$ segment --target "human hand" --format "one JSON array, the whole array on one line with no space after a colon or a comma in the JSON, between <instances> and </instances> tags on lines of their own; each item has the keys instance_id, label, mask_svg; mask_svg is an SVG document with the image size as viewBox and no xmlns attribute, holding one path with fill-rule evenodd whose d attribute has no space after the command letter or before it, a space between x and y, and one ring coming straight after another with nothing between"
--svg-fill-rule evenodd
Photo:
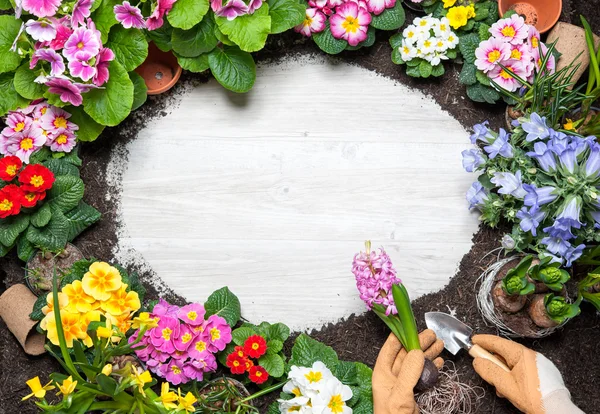
<instances>
[{"instance_id":1,"label":"human hand","mask_svg":"<svg viewBox=\"0 0 600 414\"><path fill-rule=\"evenodd\" d=\"M562 376L554 364L541 354L535 352L518 343L492 335L475 335L472 339L473 343L503 358L511 372L507 372L489 360L477 357L473 361L474 370L487 382L496 387L497 393L501 396L506 398L520 410L527 414L571 414L584 413L571 403L569 392L564 383Z\"/></svg>"},{"instance_id":2,"label":"human hand","mask_svg":"<svg viewBox=\"0 0 600 414\"><path fill-rule=\"evenodd\" d=\"M444 361L438 357L444 347L443 342L437 338L434 332L430 330L425 330L419 334L419 339L422 350L415 350L407 352L393 333L387 339L378 356L373 374L373 390L374 414L418 414L419 410L415 401L413 389L417 383L423 370L425 358L431 360L439 370L443 365Z\"/></svg>"}]
</instances>

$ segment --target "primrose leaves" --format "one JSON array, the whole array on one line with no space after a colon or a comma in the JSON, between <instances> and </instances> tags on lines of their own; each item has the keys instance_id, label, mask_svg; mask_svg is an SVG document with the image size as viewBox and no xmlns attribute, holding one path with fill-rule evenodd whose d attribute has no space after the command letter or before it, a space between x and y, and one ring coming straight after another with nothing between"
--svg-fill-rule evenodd
<instances>
[{"instance_id":1,"label":"primrose leaves","mask_svg":"<svg viewBox=\"0 0 600 414\"><path fill-rule=\"evenodd\" d=\"M348 45L346 41L342 39L338 39L334 38L330 28L329 21L327 20L326 25L324 30L318 33L314 33L312 37L314 41L320 49L329 54L336 54L340 53L345 50Z\"/></svg>"},{"instance_id":2,"label":"primrose leaves","mask_svg":"<svg viewBox=\"0 0 600 414\"><path fill-rule=\"evenodd\" d=\"M138 29L126 29L120 25L113 28L110 32L108 42L106 46L114 52L116 61L120 63L126 71L131 71L142 64L146 59L148 55L148 44L142 31Z\"/></svg>"},{"instance_id":3,"label":"primrose leaves","mask_svg":"<svg viewBox=\"0 0 600 414\"><path fill-rule=\"evenodd\" d=\"M46 226L39 228L32 226L28 227L26 236L28 241L34 245L38 246L42 246L46 249L52 251L63 249L68 241L68 222L65 216L59 208L52 208L52 216L49 222Z\"/></svg>"},{"instance_id":4,"label":"primrose leaves","mask_svg":"<svg viewBox=\"0 0 600 414\"><path fill-rule=\"evenodd\" d=\"M239 300L227 287L223 287L210 295L204 305L207 316L216 315L223 317L230 326L235 326L241 317L241 306Z\"/></svg>"},{"instance_id":5,"label":"primrose leaves","mask_svg":"<svg viewBox=\"0 0 600 414\"><path fill-rule=\"evenodd\" d=\"M132 111L137 109L145 103L147 99L147 87L144 80L142 76L137 73L132 71L128 73L134 86L134 98L132 106Z\"/></svg>"},{"instance_id":6,"label":"primrose leaves","mask_svg":"<svg viewBox=\"0 0 600 414\"><path fill-rule=\"evenodd\" d=\"M70 120L79 126L79 130L77 132L77 139L80 141L92 142L101 134L105 127L95 121L85 112L81 106L77 107L70 106L66 109L71 115Z\"/></svg>"},{"instance_id":7,"label":"primrose leaves","mask_svg":"<svg viewBox=\"0 0 600 414\"><path fill-rule=\"evenodd\" d=\"M301 3L297 0L267 0L269 8L269 14L271 17L271 26L270 33L275 34L284 32L300 24L304 20L306 11L306 3Z\"/></svg>"},{"instance_id":8,"label":"primrose leaves","mask_svg":"<svg viewBox=\"0 0 600 414\"><path fill-rule=\"evenodd\" d=\"M283 377L285 370L285 365L284 361L281 356L275 353L268 353L260 357L258 361L259 365L263 367L267 371L269 375L275 378Z\"/></svg>"},{"instance_id":9,"label":"primrose leaves","mask_svg":"<svg viewBox=\"0 0 600 414\"><path fill-rule=\"evenodd\" d=\"M219 42L215 34L215 24L211 13L198 24L189 30L174 29L172 33L171 44L173 49L179 56L191 58L212 51Z\"/></svg>"},{"instance_id":10,"label":"primrose leaves","mask_svg":"<svg viewBox=\"0 0 600 414\"><path fill-rule=\"evenodd\" d=\"M338 357L336 353L332 348L317 341L302 333L297 339L292 349L292 355L289 362L290 365L294 365L302 367L311 367L315 362L320 361L324 363L330 369L334 368L338 362Z\"/></svg>"},{"instance_id":11,"label":"primrose leaves","mask_svg":"<svg viewBox=\"0 0 600 414\"><path fill-rule=\"evenodd\" d=\"M27 99L35 99L42 98L45 91L43 85L33 81L37 78L37 73L29 69L29 63L25 63L19 67L15 73L14 80L14 87L18 94Z\"/></svg>"},{"instance_id":12,"label":"primrose leaves","mask_svg":"<svg viewBox=\"0 0 600 414\"><path fill-rule=\"evenodd\" d=\"M10 50L14 41L20 30L22 22L9 15L0 16L0 73L10 72L14 70L19 66L22 59L20 55Z\"/></svg>"},{"instance_id":13,"label":"primrose leaves","mask_svg":"<svg viewBox=\"0 0 600 414\"><path fill-rule=\"evenodd\" d=\"M0 243L6 247L10 248L15 242L20 233L24 231L28 227L29 223L29 217L26 215L18 215L3 219L0 223Z\"/></svg>"},{"instance_id":14,"label":"primrose leaves","mask_svg":"<svg viewBox=\"0 0 600 414\"><path fill-rule=\"evenodd\" d=\"M207 13L209 9L209 0L177 0L168 14L167 18L170 24L174 27L186 30L191 28L199 23Z\"/></svg>"},{"instance_id":15,"label":"primrose leaves","mask_svg":"<svg viewBox=\"0 0 600 414\"><path fill-rule=\"evenodd\" d=\"M216 17L215 20L221 32L228 36L230 40L237 44L241 50L248 52L255 52L260 50L264 47L267 37L271 30L271 18L269 15L269 7L267 3L263 3L261 7L252 14L240 16L231 21L224 17Z\"/></svg>"},{"instance_id":16,"label":"primrose leaves","mask_svg":"<svg viewBox=\"0 0 600 414\"><path fill-rule=\"evenodd\" d=\"M246 326L242 326L242 327L235 329L232 333L232 339L235 344L239 346L243 345L246 340L251 336L256 334L256 332L250 327Z\"/></svg>"},{"instance_id":17,"label":"primrose leaves","mask_svg":"<svg viewBox=\"0 0 600 414\"><path fill-rule=\"evenodd\" d=\"M222 49L217 46L208 56L208 62L212 73L216 80L223 86L231 91L239 93L248 92L254 84L256 77L256 68L255 63L252 57L249 53L243 51L236 47L225 47Z\"/></svg>"},{"instance_id":18,"label":"primrose leaves","mask_svg":"<svg viewBox=\"0 0 600 414\"><path fill-rule=\"evenodd\" d=\"M177 55L177 59L180 66L185 70L195 73L200 73L206 71L209 67L208 58L208 54L202 54L198 56L191 58L184 57Z\"/></svg>"},{"instance_id":19,"label":"primrose leaves","mask_svg":"<svg viewBox=\"0 0 600 414\"><path fill-rule=\"evenodd\" d=\"M391 8L386 9L379 15L373 15L372 17L371 26L377 29L386 30L395 30L399 28L404 24L405 20L405 13L401 1L397 0L395 5Z\"/></svg>"},{"instance_id":20,"label":"primrose leaves","mask_svg":"<svg viewBox=\"0 0 600 414\"><path fill-rule=\"evenodd\" d=\"M114 6L121 2L118 0L102 0L102 4L97 10L93 12L91 16L96 26L97 30L99 30L101 34L101 39L103 44L107 43L109 33L112 27L118 23L115 17Z\"/></svg>"}]
</instances>

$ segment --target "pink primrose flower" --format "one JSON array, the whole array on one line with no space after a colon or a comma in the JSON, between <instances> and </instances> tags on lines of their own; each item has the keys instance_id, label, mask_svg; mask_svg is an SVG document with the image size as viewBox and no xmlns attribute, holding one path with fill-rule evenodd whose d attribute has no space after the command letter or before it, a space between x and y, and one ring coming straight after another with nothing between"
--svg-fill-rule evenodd
<instances>
[{"instance_id":1,"label":"pink primrose flower","mask_svg":"<svg viewBox=\"0 0 600 414\"><path fill-rule=\"evenodd\" d=\"M213 315L208 318L207 323L205 328L205 332L209 338L210 344L220 351L223 351L227 345L232 341L231 328L227 323L221 316Z\"/></svg>"},{"instance_id":2,"label":"pink primrose flower","mask_svg":"<svg viewBox=\"0 0 600 414\"><path fill-rule=\"evenodd\" d=\"M202 325L204 322L205 310L203 306L197 303L194 303L181 307L177 313L179 319L188 324L194 326Z\"/></svg>"},{"instance_id":3,"label":"pink primrose flower","mask_svg":"<svg viewBox=\"0 0 600 414\"><path fill-rule=\"evenodd\" d=\"M41 18L54 16L58 9L61 3L61 0L22 0L21 4L23 9L32 14L36 16Z\"/></svg>"},{"instance_id":4,"label":"pink primrose flower","mask_svg":"<svg viewBox=\"0 0 600 414\"><path fill-rule=\"evenodd\" d=\"M307 8L305 18L302 23L294 27L295 31L302 34L307 37L311 37L312 33L316 33L320 32L324 30L326 26L326 15L317 8Z\"/></svg>"},{"instance_id":5,"label":"pink primrose flower","mask_svg":"<svg viewBox=\"0 0 600 414\"><path fill-rule=\"evenodd\" d=\"M486 73L495 67L501 62L510 58L511 53L511 49L509 44L493 37L485 41L481 42L475 52L476 59L475 62L476 68L483 71Z\"/></svg>"},{"instance_id":6,"label":"pink primrose flower","mask_svg":"<svg viewBox=\"0 0 600 414\"><path fill-rule=\"evenodd\" d=\"M73 27L76 27L84 24L86 19L90 16L91 12L91 8L95 0L78 0L75 4L73 8L71 19L71 23Z\"/></svg>"},{"instance_id":7,"label":"pink primrose flower","mask_svg":"<svg viewBox=\"0 0 600 414\"><path fill-rule=\"evenodd\" d=\"M136 6L132 6L129 1L124 1L122 4L114 6L114 11L116 20L122 24L122 26L128 29L133 27L134 28L141 29L145 27L145 22L142 14L140 9Z\"/></svg>"},{"instance_id":8,"label":"pink primrose flower","mask_svg":"<svg viewBox=\"0 0 600 414\"><path fill-rule=\"evenodd\" d=\"M529 31L529 25L525 24L525 20L520 16L514 13L511 17L502 19L493 24L489 30L493 37L502 41L514 44L522 43L528 37Z\"/></svg>"},{"instance_id":9,"label":"pink primrose flower","mask_svg":"<svg viewBox=\"0 0 600 414\"><path fill-rule=\"evenodd\" d=\"M29 163L30 156L44 145L46 141L46 138L43 134L41 128L32 124L26 129L19 133L15 134L8 138L6 138L6 145L1 146L7 150L2 155L15 155L24 163Z\"/></svg>"},{"instance_id":10,"label":"pink primrose flower","mask_svg":"<svg viewBox=\"0 0 600 414\"><path fill-rule=\"evenodd\" d=\"M348 2L336 8L336 13L330 19L330 27L333 36L338 39L344 39L352 46L356 46L367 38L367 33L368 27L371 22L371 15L357 4L352 2Z\"/></svg>"},{"instance_id":11,"label":"pink primrose flower","mask_svg":"<svg viewBox=\"0 0 600 414\"><path fill-rule=\"evenodd\" d=\"M98 54L102 43L96 33L96 31L82 26L75 29L64 45L63 54L69 62L76 60L83 61L87 61Z\"/></svg>"},{"instance_id":12,"label":"pink primrose flower","mask_svg":"<svg viewBox=\"0 0 600 414\"><path fill-rule=\"evenodd\" d=\"M51 41L56 37L57 31L52 21L45 19L39 20L29 20L25 23L26 31L34 40L42 42L47 42Z\"/></svg>"}]
</instances>

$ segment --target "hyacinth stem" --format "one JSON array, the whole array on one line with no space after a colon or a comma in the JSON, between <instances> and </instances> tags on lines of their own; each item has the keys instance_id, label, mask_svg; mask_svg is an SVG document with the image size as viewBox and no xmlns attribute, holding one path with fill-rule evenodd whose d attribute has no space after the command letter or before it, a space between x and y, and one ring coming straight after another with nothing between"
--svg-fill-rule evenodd
<instances>
[{"instance_id":1,"label":"hyacinth stem","mask_svg":"<svg viewBox=\"0 0 600 414\"><path fill-rule=\"evenodd\" d=\"M392 286L392 292L394 300L398 313L398 317L400 321L406 341L403 345L406 350L408 351L421 349L419 340L417 327L407 290L402 284L397 284Z\"/></svg>"}]
</instances>

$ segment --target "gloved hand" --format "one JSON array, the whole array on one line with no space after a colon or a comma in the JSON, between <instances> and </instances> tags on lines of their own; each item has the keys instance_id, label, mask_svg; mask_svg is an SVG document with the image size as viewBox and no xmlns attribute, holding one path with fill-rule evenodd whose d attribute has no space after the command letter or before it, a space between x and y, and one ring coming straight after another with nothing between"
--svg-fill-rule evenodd
<instances>
[{"instance_id":1,"label":"gloved hand","mask_svg":"<svg viewBox=\"0 0 600 414\"><path fill-rule=\"evenodd\" d=\"M472 339L473 343L503 358L512 372L507 372L490 361L480 358L475 358L473 364L475 371L487 382L496 387L497 393L501 396L506 398L520 410L527 414L584 414L571 401L570 394L564 383L562 376L554 364L541 354L535 352L518 343L492 335L475 335Z\"/></svg>"},{"instance_id":2,"label":"gloved hand","mask_svg":"<svg viewBox=\"0 0 600 414\"><path fill-rule=\"evenodd\" d=\"M419 410L415 401L413 389L417 383L422 372L425 358L432 360L439 370L443 365L444 361L438 357L444 347L443 342L437 338L434 332L430 330L426 330L419 334L419 339L422 350L415 350L407 352L393 333L387 339L378 356L373 374L373 390L374 414L418 414Z\"/></svg>"}]
</instances>

